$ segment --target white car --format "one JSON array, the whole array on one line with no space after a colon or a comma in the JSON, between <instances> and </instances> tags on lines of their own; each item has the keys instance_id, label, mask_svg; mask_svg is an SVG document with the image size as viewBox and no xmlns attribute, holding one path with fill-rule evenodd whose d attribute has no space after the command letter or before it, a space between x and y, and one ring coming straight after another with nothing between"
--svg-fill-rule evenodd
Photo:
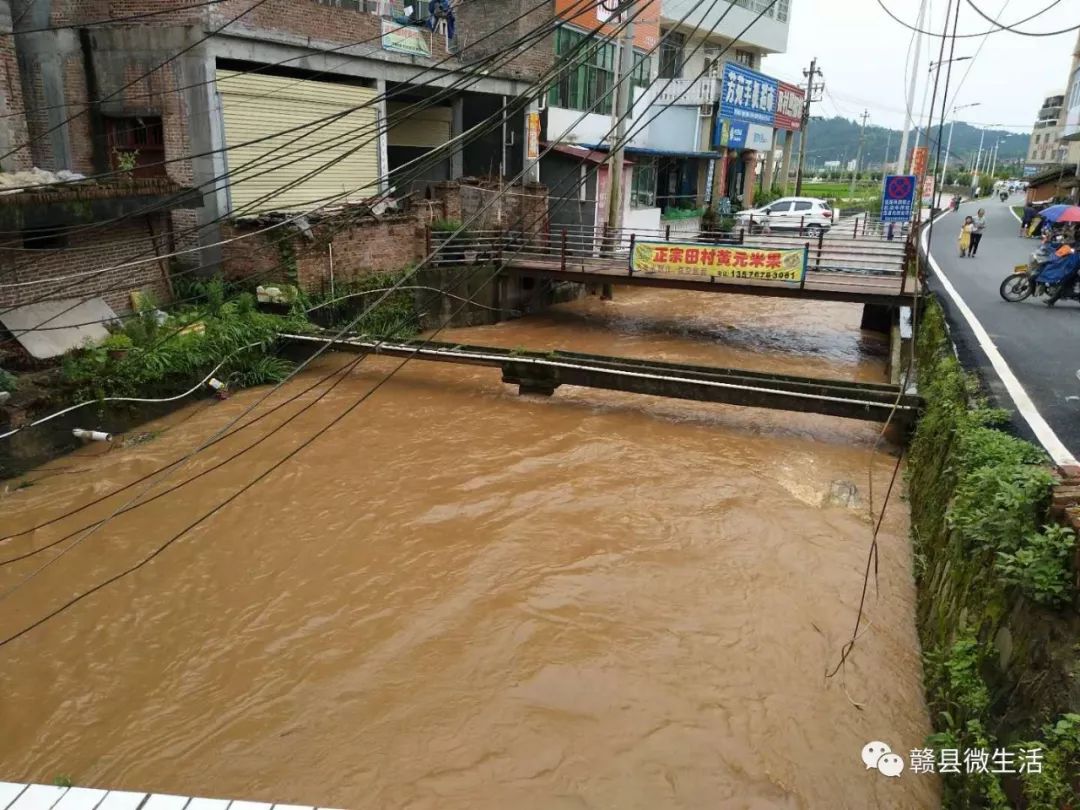
<instances>
[{"instance_id":1,"label":"white car","mask_svg":"<svg viewBox=\"0 0 1080 810\"><path fill-rule=\"evenodd\" d=\"M759 208L743 210L736 215L736 226L754 231L765 230L798 230L802 228L806 234L815 236L830 229L833 223L833 212L828 202L822 198L799 197L785 197Z\"/></svg>"}]
</instances>

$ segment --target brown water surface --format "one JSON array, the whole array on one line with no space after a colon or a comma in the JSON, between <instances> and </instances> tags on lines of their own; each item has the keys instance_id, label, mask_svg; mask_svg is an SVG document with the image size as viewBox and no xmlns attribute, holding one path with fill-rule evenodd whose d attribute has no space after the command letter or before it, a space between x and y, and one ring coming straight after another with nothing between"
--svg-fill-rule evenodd
<instances>
[{"instance_id":1,"label":"brown water surface","mask_svg":"<svg viewBox=\"0 0 1080 810\"><path fill-rule=\"evenodd\" d=\"M338 426L139 569L0 650L0 779L49 781L61 772L86 785L355 808L920 808L937 806L937 785L923 774L887 779L860 763L860 747L879 738L901 752L920 745L929 729L922 693L905 503L894 496L881 535L880 593L870 592L867 630L841 678L825 680L853 626L869 537L867 477L871 465L879 503L895 459L885 451L870 459L877 426L825 417L690 403L582 389L560 389L552 399L520 397L490 369L411 363ZM883 346L858 332L858 307L700 294L618 290L615 302L583 301L513 323L449 332L446 339L477 344L557 348L870 380L883 377ZM361 396L399 361L369 358L330 394L269 441L190 486L112 521L0 603L0 632L6 636L144 556L253 478ZM49 466L73 468L0 500L4 534L71 508L178 457L242 411L263 392L249 390L225 402L171 415L154 441L105 453L95 446ZM0 560L35 548L117 508L120 497L0 546ZM236 451L312 399L312 394L200 455L173 483ZM51 557L52 551L0 570L4 592ZM285 391L292 394L350 358L330 355ZM855 504L829 502L836 481L858 486Z\"/></svg>"}]
</instances>

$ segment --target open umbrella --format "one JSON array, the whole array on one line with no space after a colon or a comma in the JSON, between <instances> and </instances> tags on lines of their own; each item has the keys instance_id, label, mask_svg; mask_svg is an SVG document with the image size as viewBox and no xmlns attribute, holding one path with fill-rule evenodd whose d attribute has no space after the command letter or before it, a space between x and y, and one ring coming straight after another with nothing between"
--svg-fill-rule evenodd
<instances>
[{"instance_id":1,"label":"open umbrella","mask_svg":"<svg viewBox=\"0 0 1080 810\"><path fill-rule=\"evenodd\" d=\"M1070 210L1080 211L1078 207L1065 204L1057 204L1048 207L1039 212L1044 222L1055 224L1060 221L1080 221L1076 219L1069 219L1061 220L1060 218Z\"/></svg>"},{"instance_id":2,"label":"open umbrella","mask_svg":"<svg viewBox=\"0 0 1080 810\"><path fill-rule=\"evenodd\" d=\"M1055 222L1057 223L1080 222L1080 206L1071 205L1069 206L1057 216Z\"/></svg>"}]
</instances>

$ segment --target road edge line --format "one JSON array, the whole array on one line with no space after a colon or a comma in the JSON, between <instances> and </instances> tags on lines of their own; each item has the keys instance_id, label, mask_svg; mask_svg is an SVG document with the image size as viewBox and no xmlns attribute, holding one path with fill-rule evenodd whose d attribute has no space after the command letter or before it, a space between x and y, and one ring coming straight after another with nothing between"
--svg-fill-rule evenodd
<instances>
[{"instance_id":1,"label":"road edge line","mask_svg":"<svg viewBox=\"0 0 1080 810\"><path fill-rule=\"evenodd\" d=\"M923 230L920 236L921 247L935 275L973 332L979 344L1013 401L1014 405L1054 463L1060 467L1075 467L1080 465L1039 412L1037 408L981 323L941 269L931 253L929 245L929 228ZM949 212L942 212L934 222L945 216Z\"/></svg>"}]
</instances>

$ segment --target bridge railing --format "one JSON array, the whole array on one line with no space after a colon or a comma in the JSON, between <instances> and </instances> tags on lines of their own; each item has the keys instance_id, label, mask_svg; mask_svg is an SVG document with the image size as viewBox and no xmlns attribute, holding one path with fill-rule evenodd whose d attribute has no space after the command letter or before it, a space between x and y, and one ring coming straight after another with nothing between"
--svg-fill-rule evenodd
<instances>
[{"instance_id":1,"label":"bridge railing","mask_svg":"<svg viewBox=\"0 0 1080 810\"><path fill-rule=\"evenodd\" d=\"M806 248L808 258L808 271L819 273L900 276L905 262L905 244L903 240L889 241L838 238L821 233L811 237L791 231L774 231L750 234L745 228L731 231L673 231L667 228L612 230L590 226L566 225L534 232L500 229L472 231L450 239L429 233L428 253L435 252L434 263L442 265L481 264L509 260L520 266L532 262L549 267L555 263L562 269L589 269L610 268L614 265L628 266L633 245L640 242L670 242L707 245L741 244L767 248Z\"/></svg>"}]
</instances>

